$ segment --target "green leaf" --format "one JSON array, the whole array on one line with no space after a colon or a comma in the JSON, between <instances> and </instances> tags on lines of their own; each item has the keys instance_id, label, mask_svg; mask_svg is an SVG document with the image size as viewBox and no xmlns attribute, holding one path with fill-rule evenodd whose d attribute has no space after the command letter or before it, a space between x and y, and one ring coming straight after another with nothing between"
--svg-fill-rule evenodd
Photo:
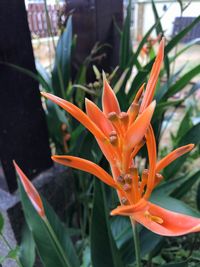
<instances>
[{"instance_id":1,"label":"green leaf","mask_svg":"<svg viewBox=\"0 0 200 267\"><path fill-rule=\"evenodd\" d=\"M186 145L192 143L196 145L200 144L200 135L199 137L200 129L200 123L197 124L187 131L187 133L183 136L182 136L174 149L178 147ZM178 172L180 168L183 164L188 156L188 153L187 153L174 161L174 162L169 165L171 166L166 167L164 171L164 176L168 177L172 177Z\"/></svg>"},{"instance_id":2,"label":"green leaf","mask_svg":"<svg viewBox=\"0 0 200 267\"><path fill-rule=\"evenodd\" d=\"M68 264L64 263L59 250L55 242L47 228L46 225L34 208L23 188L23 187L19 181L19 186L21 199L24 212L27 224L32 233L38 252L44 266L49 267L80 267L79 261L70 238L67 230L60 221L57 216L52 209L44 199L43 202L46 215L51 226L59 242L61 247L65 254Z\"/></svg>"},{"instance_id":3,"label":"green leaf","mask_svg":"<svg viewBox=\"0 0 200 267\"><path fill-rule=\"evenodd\" d=\"M131 17L131 5L132 1L130 0L127 8L127 13L124 24L121 38L120 47L120 66L122 70L125 70L130 57L131 51L131 39L130 35Z\"/></svg>"},{"instance_id":4,"label":"green leaf","mask_svg":"<svg viewBox=\"0 0 200 267\"><path fill-rule=\"evenodd\" d=\"M99 181L95 178L95 192L94 197L92 217L91 226L91 254L92 262L94 267L101 267L105 266L114 267L122 267L123 265L120 255L113 237L112 235L111 228L108 217L109 213L107 206L104 185Z\"/></svg>"},{"instance_id":5,"label":"green leaf","mask_svg":"<svg viewBox=\"0 0 200 267\"><path fill-rule=\"evenodd\" d=\"M188 109L188 110L185 115L181 122L175 138L175 139L177 143L179 139L180 140L187 132L191 127L192 129L193 124L191 118L191 109Z\"/></svg>"},{"instance_id":6,"label":"green leaf","mask_svg":"<svg viewBox=\"0 0 200 267\"><path fill-rule=\"evenodd\" d=\"M15 248L9 251L6 257L11 259L15 259L13 260L17 259L19 251L19 247L17 245Z\"/></svg>"},{"instance_id":7,"label":"green leaf","mask_svg":"<svg viewBox=\"0 0 200 267\"><path fill-rule=\"evenodd\" d=\"M197 193L196 200L198 209L200 212L200 183L198 184Z\"/></svg>"},{"instance_id":8,"label":"green leaf","mask_svg":"<svg viewBox=\"0 0 200 267\"><path fill-rule=\"evenodd\" d=\"M171 86L167 92L164 97L167 98L171 97L172 96L181 90L188 84L190 80L198 74L200 73L200 64L196 66L189 71L180 78L175 84Z\"/></svg>"},{"instance_id":9,"label":"green leaf","mask_svg":"<svg viewBox=\"0 0 200 267\"><path fill-rule=\"evenodd\" d=\"M45 110L48 128L50 137L52 140L56 145L56 147L57 151L64 152L63 136L62 127L63 124L68 125L68 120L67 120L65 111L59 108L56 104L49 100L47 100L46 103L47 110Z\"/></svg>"},{"instance_id":10,"label":"green leaf","mask_svg":"<svg viewBox=\"0 0 200 267\"><path fill-rule=\"evenodd\" d=\"M180 262L174 263L169 263L161 266L164 267L188 267L188 261L184 261Z\"/></svg>"},{"instance_id":11,"label":"green leaf","mask_svg":"<svg viewBox=\"0 0 200 267\"><path fill-rule=\"evenodd\" d=\"M52 81L54 90L56 95L65 98L65 91L68 86L68 85L70 78L71 55L72 49L73 38L72 37L72 16L69 16L68 20L67 21L66 27L63 33L60 37L57 46L56 50L54 68L52 74Z\"/></svg>"},{"instance_id":12,"label":"green leaf","mask_svg":"<svg viewBox=\"0 0 200 267\"><path fill-rule=\"evenodd\" d=\"M175 188L174 193L173 191L172 196L180 199L181 198L185 195L198 180L200 177L200 171L197 171L197 172L191 175L186 179L185 180L181 185L181 186Z\"/></svg>"},{"instance_id":13,"label":"green leaf","mask_svg":"<svg viewBox=\"0 0 200 267\"><path fill-rule=\"evenodd\" d=\"M155 97L157 103L161 101L163 97L167 92L172 84L175 82L176 82L177 79L183 70L185 66L185 65L180 68L179 69L175 74L171 75L169 79L167 79L167 80L161 87L156 90Z\"/></svg>"},{"instance_id":14,"label":"green leaf","mask_svg":"<svg viewBox=\"0 0 200 267\"><path fill-rule=\"evenodd\" d=\"M128 97L130 100L131 101L133 93L133 90L137 90L146 80L147 76L149 73L151 69L154 62L155 58L154 58L141 69L135 77L132 83L131 88L128 94ZM165 49L165 55L169 53L180 41L200 20L200 16L198 16L190 25L185 28L170 41L169 42L166 46Z\"/></svg>"},{"instance_id":15,"label":"green leaf","mask_svg":"<svg viewBox=\"0 0 200 267\"><path fill-rule=\"evenodd\" d=\"M54 93L54 90L53 92L52 87L51 78L49 74L46 70L38 60L36 60L35 63L38 74L40 79L44 81L42 82L44 82L46 86L44 88L47 92Z\"/></svg>"},{"instance_id":16,"label":"green leaf","mask_svg":"<svg viewBox=\"0 0 200 267\"><path fill-rule=\"evenodd\" d=\"M52 91L52 90L49 86L48 82L39 74L41 73L36 73L25 68L18 66L14 64L2 62L0 60L0 64L3 64L7 66L11 67L16 70L26 75L27 75L35 80L39 82L46 91Z\"/></svg>"},{"instance_id":17,"label":"green leaf","mask_svg":"<svg viewBox=\"0 0 200 267\"><path fill-rule=\"evenodd\" d=\"M188 179L188 176L183 175L179 177L174 179L164 180L161 184L156 187L152 194L155 199L157 195L162 196L166 195L166 196L171 194L177 187L181 186L183 182L187 179Z\"/></svg>"},{"instance_id":18,"label":"green leaf","mask_svg":"<svg viewBox=\"0 0 200 267\"><path fill-rule=\"evenodd\" d=\"M197 39L194 39L186 44L187 45L183 45L185 46L180 50L172 57L169 59L170 63L171 63L177 59L177 57L178 57L194 45L200 43L200 38L195 38Z\"/></svg>"},{"instance_id":19,"label":"green leaf","mask_svg":"<svg viewBox=\"0 0 200 267\"><path fill-rule=\"evenodd\" d=\"M3 230L4 224L4 219L2 213L0 213L0 233L1 235Z\"/></svg>"},{"instance_id":20,"label":"green leaf","mask_svg":"<svg viewBox=\"0 0 200 267\"><path fill-rule=\"evenodd\" d=\"M35 259L35 245L32 234L26 224L23 230L22 236L22 240L20 246L19 255L19 259L23 266L26 267L31 267L34 265Z\"/></svg>"},{"instance_id":21,"label":"green leaf","mask_svg":"<svg viewBox=\"0 0 200 267\"><path fill-rule=\"evenodd\" d=\"M200 16L199 16L195 18L191 24L190 24L181 31L174 37L170 40L165 49L165 53L167 54L177 45L190 30L200 21Z\"/></svg>"}]
</instances>

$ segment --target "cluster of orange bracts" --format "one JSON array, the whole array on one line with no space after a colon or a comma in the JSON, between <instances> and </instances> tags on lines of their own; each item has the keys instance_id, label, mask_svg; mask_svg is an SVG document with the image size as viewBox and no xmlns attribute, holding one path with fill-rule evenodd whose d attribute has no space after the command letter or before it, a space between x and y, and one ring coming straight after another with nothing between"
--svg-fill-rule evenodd
<instances>
[{"instance_id":1,"label":"cluster of orange bracts","mask_svg":"<svg viewBox=\"0 0 200 267\"><path fill-rule=\"evenodd\" d=\"M159 172L180 156L190 151L195 146L192 144L186 145L175 150L159 161L157 159L156 143L151 121L156 104L153 98L164 55L164 39L159 44L159 50L148 81L145 92L144 91L144 85L140 88L135 97L127 112L121 111L118 101L112 89L105 78L102 99L103 112L90 100L86 99L85 103L86 107L86 113L71 103L67 101L48 93L42 93L42 95L57 104L68 112L88 129L94 136L111 167L112 176L99 166L92 162L81 158L70 156L53 156L52 159L61 164L93 174L108 185L116 189L118 194L121 205L112 211L110 215L118 215L129 216L132 221L140 223L150 230L160 235L173 236L183 235L188 233L200 231L200 219L170 211L154 204L149 201L152 192L155 187L164 177ZM25 189L31 201L41 217L45 217L45 214L41 199L33 186L15 163L16 168ZM134 158L145 144L148 152L148 169L146 169L140 174Z\"/></svg>"}]
</instances>

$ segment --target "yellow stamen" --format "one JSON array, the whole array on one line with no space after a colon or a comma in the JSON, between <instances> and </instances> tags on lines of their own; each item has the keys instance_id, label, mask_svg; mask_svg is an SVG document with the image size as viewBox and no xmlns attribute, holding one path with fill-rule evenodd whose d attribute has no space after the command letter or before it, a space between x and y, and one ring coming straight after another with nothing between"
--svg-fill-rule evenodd
<instances>
[{"instance_id":1,"label":"yellow stamen","mask_svg":"<svg viewBox=\"0 0 200 267\"><path fill-rule=\"evenodd\" d=\"M150 211L145 211L145 214L144 214L146 218L150 219L150 220L159 224L163 224L164 220L161 218L157 216L152 215L148 212Z\"/></svg>"}]
</instances>

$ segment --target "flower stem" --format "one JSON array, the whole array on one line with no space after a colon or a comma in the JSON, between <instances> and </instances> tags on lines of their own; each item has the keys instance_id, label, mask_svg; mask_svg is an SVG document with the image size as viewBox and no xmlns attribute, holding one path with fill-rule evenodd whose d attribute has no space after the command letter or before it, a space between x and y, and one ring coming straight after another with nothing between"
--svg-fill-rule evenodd
<instances>
[{"instance_id":1,"label":"flower stem","mask_svg":"<svg viewBox=\"0 0 200 267\"><path fill-rule=\"evenodd\" d=\"M11 252L13 249L3 234L0 234L0 236L2 239L4 243ZM15 257L15 260L17 264L19 267L23 267L22 263L21 262L18 257L19 256Z\"/></svg>"},{"instance_id":2,"label":"flower stem","mask_svg":"<svg viewBox=\"0 0 200 267\"><path fill-rule=\"evenodd\" d=\"M137 267L141 267L141 265L142 267L141 262L140 247L139 236L138 230L137 223L131 219L132 227L133 231L134 243L135 250L136 264Z\"/></svg>"},{"instance_id":3,"label":"flower stem","mask_svg":"<svg viewBox=\"0 0 200 267\"><path fill-rule=\"evenodd\" d=\"M47 218L46 219L45 217L44 222L50 234L52 239L54 240L56 247L57 251L58 250L62 260L66 267L70 267L71 266L67 259L64 251L60 244L60 243L54 231L49 222Z\"/></svg>"}]
</instances>

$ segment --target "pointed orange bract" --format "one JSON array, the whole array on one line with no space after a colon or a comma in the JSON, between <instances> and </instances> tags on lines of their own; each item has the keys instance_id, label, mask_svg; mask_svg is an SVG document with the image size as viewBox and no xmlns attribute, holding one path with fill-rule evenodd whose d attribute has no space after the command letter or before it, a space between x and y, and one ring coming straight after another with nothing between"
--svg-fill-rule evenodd
<instances>
[{"instance_id":1,"label":"pointed orange bract","mask_svg":"<svg viewBox=\"0 0 200 267\"><path fill-rule=\"evenodd\" d=\"M141 141L145 134L149 125L150 125L151 118L152 118L156 103L155 101L153 102L152 102L146 110L140 115L138 117L135 121L130 127L126 135L126 145L129 147L127 148L132 148Z\"/></svg>"},{"instance_id":2,"label":"pointed orange bract","mask_svg":"<svg viewBox=\"0 0 200 267\"><path fill-rule=\"evenodd\" d=\"M15 161L13 161L17 174L18 174L22 184L31 202L38 213L43 220L45 217L45 213L42 201L39 195L39 194L33 185L26 176L20 168Z\"/></svg>"},{"instance_id":3,"label":"pointed orange bract","mask_svg":"<svg viewBox=\"0 0 200 267\"><path fill-rule=\"evenodd\" d=\"M120 113L120 109L118 101L112 89L108 83L106 79L104 79L104 87L103 91L102 100L103 112L107 115L111 112L116 112L118 114Z\"/></svg>"},{"instance_id":4,"label":"pointed orange bract","mask_svg":"<svg viewBox=\"0 0 200 267\"><path fill-rule=\"evenodd\" d=\"M88 116L98 127L106 136L109 136L110 132L114 130L114 128L111 123L106 117L104 113L91 101L87 99L85 101L86 108L86 112Z\"/></svg>"},{"instance_id":5,"label":"pointed orange bract","mask_svg":"<svg viewBox=\"0 0 200 267\"><path fill-rule=\"evenodd\" d=\"M172 162L178 158L179 157L190 151L194 148L194 144L188 144L188 145L180 147L170 153L165 157L157 163L156 168L156 172L159 172L166 167Z\"/></svg>"},{"instance_id":6,"label":"pointed orange bract","mask_svg":"<svg viewBox=\"0 0 200 267\"><path fill-rule=\"evenodd\" d=\"M140 113L142 113L151 102L153 99L154 94L156 86L163 60L164 56L164 38L160 41L159 50L157 56L150 74L150 78L149 78L144 96L140 107Z\"/></svg>"},{"instance_id":7,"label":"pointed orange bract","mask_svg":"<svg viewBox=\"0 0 200 267\"><path fill-rule=\"evenodd\" d=\"M106 138L102 131L98 128L84 112L74 105L68 101L62 99L58 97L48 93L44 93L43 91L42 95L57 104L64 109L80 122L91 132L94 136L102 141L106 141Z\"/></svg>"},{"instance_id":8,"label":"pointed orange bract","mask_svg":"<svg viewBox=\"0 0 200 267\"><path fill-rule=\"evenodd\" d=\"M146 136L146 142L148 154L149 162L149 169L148 178L146 186L147 186L145 194L144 193L144 198L147 199L149 198L154 188L155 183L156 165L157 154L156 149L156 143L154 134L152 126L150 125L147 132Z\"/></svg>"},{"instance_id":9,"label":"pointed orange bract","mask_svg":"<svg viewBox=\"0 0 200 267\"><path fill-rule=\"evenodd\" d=\"M115 182L111 176L103 169L96 164L92 162L78 157L68 156L52 156L52 159L56 162L63 165L71 167L93 174L105 183L112 187L117 188L115 189L120 189L120 188Z\"/></svg>"}]
</instances>

